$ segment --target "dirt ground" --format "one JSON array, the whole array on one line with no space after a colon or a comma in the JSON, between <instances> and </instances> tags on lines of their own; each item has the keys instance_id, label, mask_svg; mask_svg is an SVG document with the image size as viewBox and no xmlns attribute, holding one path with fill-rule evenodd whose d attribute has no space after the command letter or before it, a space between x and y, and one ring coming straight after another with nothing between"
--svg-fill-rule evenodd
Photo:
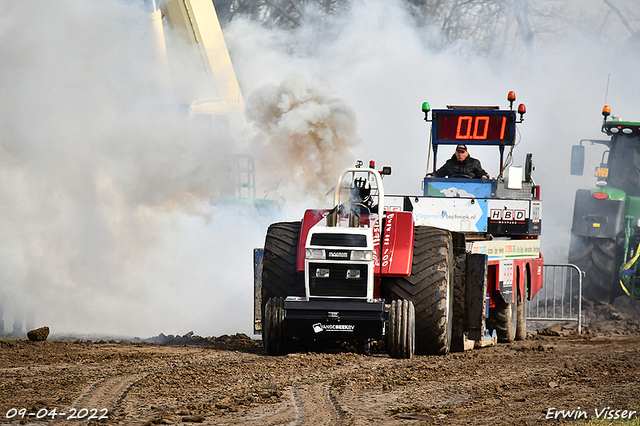
<instances>
[{"instance_id":1,"label":"dirt ground","mask_svg":"<svg viewBox=\"0 0 640 426\"><path fill-rule=\"evenodd\" d=\"M190 334L179 337L161 335L146 342L123 342L62 339L34 342L24 339L4 339L0 341L0 424L82 424L147 425L157 424L252 425L503 425L553 424L573 410L564 423L581 424L611 412L614 422L616 414L638 420L638 414L622 410L640 411L640 336L638 318L614 308L585 307L590 316L583 334L558 326L532 332L527 340L443 356L417 356L410 360L396 360L374 350L370 355L348 351L327 351L323 353L297 353L279 357L268 357L263 354L261 343L241 334L214 338L204 338Z\"/></svg>"}]
</instances>

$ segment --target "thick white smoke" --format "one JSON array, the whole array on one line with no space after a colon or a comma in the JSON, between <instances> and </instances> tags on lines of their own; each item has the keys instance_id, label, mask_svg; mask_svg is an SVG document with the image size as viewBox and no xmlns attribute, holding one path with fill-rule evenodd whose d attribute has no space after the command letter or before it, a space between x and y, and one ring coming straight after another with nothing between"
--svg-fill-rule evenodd
<instances>
[{"instance_id":1,"label":"thick white smoke","mask_svg":"<svg viewBox=\"0 0 640 426\"><path fill-rule=\"evenodd\" d=\"M588 169L599 161L598 152L589 157L584 178L568 176L570 147L583 138L598 139L607 78L611 75L608 97L614 115L640 121L637 45L622 42L631 36L619 19L598 0L567 2L529 51L508 50L500 61L469 57L462 48L433 52L434 31L416 26L399 1L354 1L348 14L329 21L310 19L294 32L266 29L239 18L224 30L252 122L241 144L216 139L185 124L185 111L175 106L176 100L200 91L190 86L176 96L148 48L148 15L141 2L73 0L2 2L0 6L0 128L0 280L6 333L11 331L14 311L24 315L25 306L35 313L35 325L49 325L54 333L101 333L142 336L193 331L201 336L252 331L252 248L262 245L267 224L282 217L265 217L226 205L209 205L209 196L219 190L227 154L243 153L240 148L252 146L259 163L257 178L259 189L282 177L286 219L300 219L303 208L318 207L316 197L296 203L296 195L308 188L319 194L331 188L334 171L358 158L392 166L393 175L385 179L387 193L418 194L426 168L429 130L419 107L426 100L436 109L451 104L507 105L506 93L513 89L529 111L520 127L521 141L515 152L515 164L522 164L526 153L532 151L544 201L544 241L567 244L574 190L594 183ZM495 176L497 152L472 151ZM631 12L625 18L637 28ZM441 152L440 163L452 152Z\"/></svg>"},{"instance_id":2,"label":"thick white smoke","mask_svg":"<svg viewBox=\"0 0 640 426\"><path fill-rule=\"evenodd\" d=\"M13 331L14 313L21 325L50 325L53 334L74 332L137 335L186 332L201 327L200 332L248 331L229 310L247 302L236 293L241 282L251 286L251 247L261 243L242 234L259 235L251 226L256 221L228 208L223 214L209 205L209 196L220 191L226 153L237 153L231 141L219 139L187 123L186 109L175 102L177 88L168 85L163 69L150 52L149 15L141 2L128 5L117 1L64 1L0 3L0 33L5 41L0 48L0 183L1 210L0 231L0 288L5 332ZM235 235L250 244L248 253L233 243ZM250 324L250 308L244 309L245 324Z\"/></svg>"}]
</instances>

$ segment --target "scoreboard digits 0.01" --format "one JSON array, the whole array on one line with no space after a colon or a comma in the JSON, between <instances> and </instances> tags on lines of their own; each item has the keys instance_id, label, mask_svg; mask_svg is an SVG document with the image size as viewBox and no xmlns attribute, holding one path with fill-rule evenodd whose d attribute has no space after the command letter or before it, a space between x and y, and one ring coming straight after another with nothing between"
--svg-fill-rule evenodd
<instances>
[{"instance_id":1,"label":"scoreboard digits 0.01","mask_svg":"<svg viewBox=\"0 0 640 426\"><path fill-rule=\"evenodd\" d=\"M483 141L496 144L509 144L513 136L513 132L515 127L515 113L511 111L464 110L464 111L446 110L434 112L433 125L435 129L434 135L437 142L444 143L463 142L475 140L479 142Z\"/></svg>"}]
</instances>

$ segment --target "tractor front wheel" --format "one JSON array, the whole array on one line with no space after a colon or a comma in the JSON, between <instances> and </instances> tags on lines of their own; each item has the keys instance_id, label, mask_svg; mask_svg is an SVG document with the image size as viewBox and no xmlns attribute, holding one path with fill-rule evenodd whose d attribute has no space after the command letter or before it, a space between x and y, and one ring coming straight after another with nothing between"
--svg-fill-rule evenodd
<instances>
[{"instance_id":1,"label":"tractor front wheel","mask_svg":"<svg viewBox=\"0 0 640 426\"><path fill-rule=\"evenodd\" d=\"M264 314L263 333L263 342L266 355L273 356L282 355L286 354L288 349L286 344L287 340L283 329L284 313L284 307L283 298L279 297L275 297L268 300L265 306Z\"/></svg>"},{"instance_id":2,"label":"tractor front wheel","mask_svg":"<svg viewBox=\"0 0 640 426\"><path fill-rule=\"evenodd\" d=\"M411 359L415 351L415 310L412 302L405 300L393 300L389 314L389 332L386 343L388 355L394 358L400 358Z\"/></svg>"}]
</instances>

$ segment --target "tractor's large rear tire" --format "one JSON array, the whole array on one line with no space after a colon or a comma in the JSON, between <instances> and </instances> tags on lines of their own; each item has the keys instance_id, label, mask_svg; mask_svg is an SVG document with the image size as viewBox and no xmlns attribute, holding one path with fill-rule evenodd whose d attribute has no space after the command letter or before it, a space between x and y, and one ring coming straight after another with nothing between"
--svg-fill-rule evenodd
<instances>
[{"instance_id":1,"label":"tractor's large rear tire","mask_svg":"<svg viewBox=\"0 0 640 426\"><path fill-rule=\"evenodd\" d=\"M284 307L283 298L279 297L269 298L265 305L263 328L263 342L266 354L270 356L285 355L288 351L288 347L287 343L289 339L285 335L283 323L284 321Z\"/></svg>"},{"instance_id":2,"label":"tractor's large rear tire","mask_svg":"<svg viewBox=\"0 0 640 426\"><path fill-rule=\"evenodd\" d=\"M583 298L597 304L609 304L619 293L618 268L622 265L618 265L616 259L619 248L615 238L592 238L572 235L568 259L569 263L574 264L586 273L583 283ZM577 294L578 289L575 285L572 296Z\"/></svg>"},{"instance_id":3,"label":"tractor's large rear tire","mask_svg":"<svg viewBox=\"0 0 640 426\"><path fill-rule=\"evenodd\" d=\"M298 239L300 234L301 222L297 222L282 222L272 224L268 229L265 241L262 277L262 301L263 325L265 317L265 306L268 300L274 297L305 296L304 274L297 272Z\"/></svg>"},{"instance_id":4,"label":"tractor's large rear tire","mask_svg":"<svg viewBox=\"0 0 640 426\"><path fill-rule=\"evenodd\" d=\"M437 228L422 226L415 227L412 269L409 277L388 278L382 281L381 291L384 298L388 300L395 300L402 299L412 301L415 308L416 336L415 341L416 353L423 354L444 354L450 352L453 318L453 273L454 269L452 237L449 231Z\"/></svg>"},{"instance_id":5,"label":"tractor's large rear tire","mask_svg":"<svg viewBox=\"0 0 640 426\"><path fill-rule=\"evenodd\" d=\"M387 337L386 345L388 354L393 358L398 358L411 359L415 351L415 310L412 302L405 300L394 300L391 305L391 309L389 313L389 333Z\"/></svg>"}]
</instances>

